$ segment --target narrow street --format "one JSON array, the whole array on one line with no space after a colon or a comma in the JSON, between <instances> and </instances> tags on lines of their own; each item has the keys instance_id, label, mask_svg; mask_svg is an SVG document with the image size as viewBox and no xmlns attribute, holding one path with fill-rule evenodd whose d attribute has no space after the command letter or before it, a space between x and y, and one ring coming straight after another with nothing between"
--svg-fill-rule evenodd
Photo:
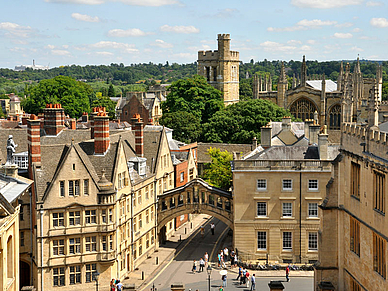
<instances>
[{"instance_id":1,"label":"narrow street","mask_svg":"<svg viewBox=\"0 0 388 291\"><path fill-rule=\"evenodd\" d=\"M190 290L194 291L197 290L204 291L208 291L208 276L205 268L203 272L199 273L199 264L197 267L197 272L194 273L191 271L194 259L198 261L207 252L211 258L212 265L211 284L211 290L216 291L221 285L221 281L220 268L217 267L217 253L226 246L230 249L232 242L232 238L229 234L229 230L223 222L214 218L212 218L204 224L205 228L204 236L198 231L184 241L181 248L173 260L162 268L158 274L154 274L153 278L149 278L147 284L142 287L140 291L151 290L153 283L157 291L166 291L171 290L171 285L175 283L184 283L186 291ZM313 290L313 277L291 277L290 283L284 282L285 290L309 291ZM250 290L241 284L236 280L238 268L230 270L228 265L227 286L224 290ZM255 273L257 277L256 290L269 290L268 284L271 280L284 281L285 277L277 277L273 278L265 277L260 277L260 271L250 271L251 274ZM212 235L210 229L210 222L216 223L215 235Z\"/></svg>"}]
</instances>

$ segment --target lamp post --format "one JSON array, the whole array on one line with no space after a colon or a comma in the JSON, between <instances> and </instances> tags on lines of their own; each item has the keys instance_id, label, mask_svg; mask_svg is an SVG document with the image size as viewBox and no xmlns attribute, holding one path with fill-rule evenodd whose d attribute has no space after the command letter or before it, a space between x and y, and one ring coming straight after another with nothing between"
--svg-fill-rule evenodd
<instances>
[{"instance_id":1,"label":"lamp post","mask_svg":"<svg viewBox=\"0 0 388 291\"><path fill-rule=\"evenodd\" d=\"M210 283L211 281L211 275L212 269L210 265L210 261L208 265L208 266L206 270L207 270L208 278L208 291L210 291L211 287Z\"/></svg>"},{"instance_id":2,"label":"lamp post","mask_svg":"<svg viewBox=\"0 0 388 291\"><path fill-rule=\"evenodd\" d=\"M100 275L98 271L96 271L93 275L94 279L96 282L96 291L98 291L98 285L99 287L98 281L99 275Z\"/></svg>"}]
</instances>

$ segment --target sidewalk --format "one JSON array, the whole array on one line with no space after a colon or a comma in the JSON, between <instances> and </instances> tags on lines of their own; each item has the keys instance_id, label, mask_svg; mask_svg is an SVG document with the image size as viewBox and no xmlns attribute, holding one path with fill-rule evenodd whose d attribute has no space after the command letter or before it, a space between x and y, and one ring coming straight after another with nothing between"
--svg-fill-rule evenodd
<instances>
[{"instance_id":1,"label":"sidewalk","mask_svg":"<svg viewBox=\"0 0 388 291\"><path fill-rule=\"evenodd\" d=\"M174 236L170 238L164 245L160 245L158 249L152 254L144 262L139 265L138 269L128 274L122 283L124 284L135 284L135 289L139 291L142 287L151 282L152 278L173 258L178 248L184 241L187 238L196 231L198 230L201 225L205 223L213 217L201 214L196 216L189 222L183 225L176 231ZM144 280L142 280L142 272L144 272ZM185 227L187 232L185 235ZM158 261L158 264L155 263Z\"/></svg>"}]
</instances>

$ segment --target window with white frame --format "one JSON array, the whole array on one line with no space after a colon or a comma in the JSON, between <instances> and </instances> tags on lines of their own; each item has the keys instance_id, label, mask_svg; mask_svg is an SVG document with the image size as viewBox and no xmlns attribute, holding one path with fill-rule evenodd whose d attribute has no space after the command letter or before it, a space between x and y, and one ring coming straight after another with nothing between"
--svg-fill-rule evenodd
<instances>
[{"instance_id":1,"label":"window with white frame","mask_svg":"<svg viewBox=\"0 0 388 291\"><path fill-rule=\"evenodd\" d=\"M71 226L80 225L80 219L81 219L80 215L80 211L70 211L69 214L69 225Z\"/></svg>"},{"instance_id":2,"label":"window with white frame","mask_svg":"<svg viewBox=\"0 0 388 291\"><path fill-rule=\"evenodd\" d=\"M265 202L257 202L257 216L260 217L266 217L267 215L267 203Z\"/></svg>"},{"instance_id":3,"label":"window with white frame","mask_svg":"<svg viewBox=\"0 0 388 291\"><path fill-rule=\"evenodd\" d=\"M308 217L318 217L318 203L308 203Z\"/></svg>"},{"instance_id":4,"label":"window with white frame","mask_svg":"<svg viewBox=\"0 0 388 291\"><path fill-rule=\"evenodd\" d=\"M71 196L79 196L80 191L79 186L79 180L70 180L68 184L69 186L68 191L68 195Z\"/></svg>"},{"instance_id":5,"label":"window with white frame","mask_svg":"<svg viewBox=\"0 0 388 291\"><path fill-rule=\"evenodd\" d=\"M53 222L53 226L56 227L63 227L64 225L64 213L62 212L58 212L60 213L54 213L52 214Z\"/></svg>"},{"instance_id":6,"label":"window with white frame","mask_svg":"<svg viewBox=\"0 0 388 291\"><path fill-rule=\"evenodd\" d=\"M285 217L292 217L292 203L290 202L285 202L283 203L282 204L282 216Z\"/></svg>"},{"instance_id":7,"label":"window with white frame","mask_svg":"<svg viewBox=\"0 0 388 291\"><path fill-rule=\"evenodd\" d=\"M97 272L97 268L95 263L93 264L86 264L86 273L85 271L86 278L86 282L92 282L94 280L93 275Z\"/></svg>"},{"instance_id":8,"label":"window with white frame","mask_svg":"<svg viewBox=\"0 0 388 291\"><path fill-rule=\"evenodd\" d=\"M308 182L308 190L318 190L318 180L316 179L309 179Z\"/></svg>"},{"instance_id":9,"label":"window with white frame","mask_svg":"<svg viewBox=\"0 0 388 291\"><path fill-rule=\"evenodd\" d=\"M309 232L308 237L308 250L313 251L319 250L318 249L318 233L316 232Z\"/></svg>"},{"instance_id":10,"label":"window with white frame","mask_svg":"<svg viewBox=\"0 0 388 291\"><path fill-rule=\"evenodd\" d=\"M69 238L69 253L72 254L81 253L81 247L80 238Z\"/></svg>"},{"instance_id":11,"label":"window with white frame","mask_svg":"<svg viewBox=\"0 0 388 291\"><path fill-rule=\"evenodd\" d=\"M290 179L283 179L282 182L282 189L285 190L292 190L292 180Z\"/></svg>"},{"instance_id":12,"label":"window with white frame","mask_svg":"<svg viewBox=\"0 0 388 291\"><path fill-rule=\"evenodd\" d=\"M53 268L53 285L56 286L65 286L65 269L64 267L60 267L58 268Z\"/></svg>"},{"instance_id":13,"label":"window with white frame","mask_svg":"<svg viewBox=\"0 0 388 291\"><path fill-rule=\"evenodd\" d=\"M69 274L71 276L69 277L70 285L77 284L77 283L81 283L81 266L79 265L75 265L77 266L70 266L69 270Z\"/></svg>"},{"instance_id":14,"label":"window with white frame","mask_svg":"<svg viewBox=\"0 0 388 291\"><path fill-rule=\"evenodd\" d=\"M90 237L86 237L85 240L85 251L88 252L93 252L97 251L97 240L96 236L92 236Z\"/></svg>"},{"instance_id":15,"label":"window with white frame","mask_svg":"<svg viewBox=\"0 0 388 291\"><path fill-rule=\"evenodd\" d=\"M283 250L292 250L292 232L283 232Z\"/></svg>"},{"instance_id":16,"label":"window with white frame","mask_svg":"<svg viewBox=\"0 0 388 291\"><path fill-rule=\"evenodd\" d=\"M265 179L258 179L257 182L257 190L266 190L267 188L267 180Z\"/></svg>"},{"instance_id":17,"label":"window with white frame","mask_svg":"<svg viewBox=\"0 0 388 291\"><path fill-rule=\"evenodd\" d=\"M61 240L53 240L53 255L56 256L64 255L64 239L59 239Z\"/></svg>"},{"instance_id":18,"label":"window with white frame","mask_svg":"<svg viewBox=\"0 0 388 291\"><path fill-rule=\"evenodd\" d=\"M258 234L258 247L256 247L260 250L266 250L267 248L267 232L263 231L259 231Z\"/></svg>"}]
</instances>

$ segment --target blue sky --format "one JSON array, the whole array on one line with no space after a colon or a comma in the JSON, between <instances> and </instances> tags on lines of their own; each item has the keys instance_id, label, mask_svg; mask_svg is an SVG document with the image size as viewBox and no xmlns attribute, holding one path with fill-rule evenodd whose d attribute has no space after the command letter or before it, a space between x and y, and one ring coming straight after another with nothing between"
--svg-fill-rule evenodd
<instances>
[{"instance_id":1,"label":"blue sky","mask_svg":"<svg viewBox=\"0 0 388 291\"><path fill-rule=\"evenodd\" d=\"M217 50L216 39L218 33L230 33L232 49L240 52L240 59L245 62L263 60L300 60L304 54L308 60L331 60L356 59L359 53L361 59L388 60L388 0L269 0L265 1L237 0L41 0L0 0L2 9L0 19L0 68L12 68L16 65L31 65L34 58L36 64L54 67L73 64L84 65L90 64L94 65L116 63L130 64L144 62L163 63L167 62L190 63L196 61L198 50Z\"/></svg>"}]
</instances>

